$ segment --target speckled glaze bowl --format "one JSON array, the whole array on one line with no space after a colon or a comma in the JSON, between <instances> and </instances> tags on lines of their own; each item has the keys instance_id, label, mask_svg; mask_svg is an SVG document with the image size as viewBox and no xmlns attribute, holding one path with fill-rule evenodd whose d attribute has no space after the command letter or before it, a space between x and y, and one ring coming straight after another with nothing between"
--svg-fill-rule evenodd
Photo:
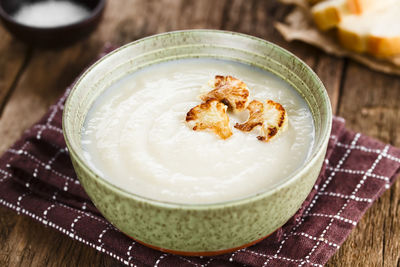
<instances>
[{"instance_id":1,"label":"speckled glaze bowl","mask_svg":"<svg viewBox=\"0 0 400 267\"><path fill-rule=\"evenodd\" d=\"M97 62L84 73L72 90L65 106L63 117L63 131L73 164L81 183L93 202L107 220L127 235L141 243L160 250L185 255L213 255L227 252L253 244L269 235L284 224L299 208L312 188L320 171L325 154L330 133L332 116L330 102L325 88L314 72L303 62L291 53L267 41L238 33L209 30L193 30L166 33L145 38L126 45L109 54ZM85 161L81 145L81 131L87 112L97 97L111 84L128 74L146 66L169 60L198 57L219 58L250 64L269 70L293 85L305 99L312 111L315 127L315 140L310 156L302 168L289 177L282 177L282 181L272 189L243 199L220 203L199 205L166 203L142 197L131 193L108 182L91 169Z\"/></svg>"}]
</instances>

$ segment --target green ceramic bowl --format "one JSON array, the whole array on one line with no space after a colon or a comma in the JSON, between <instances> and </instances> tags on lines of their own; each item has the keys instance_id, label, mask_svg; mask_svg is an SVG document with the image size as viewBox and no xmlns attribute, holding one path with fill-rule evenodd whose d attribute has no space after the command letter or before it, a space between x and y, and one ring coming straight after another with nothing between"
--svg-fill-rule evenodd
<instances>
[{"instance_id":1,"label":"green ceramic bowl","mask_svg":"<svg viewBox=\"0 0 400 267\"><path fill-rule=\"evenodd\" d=\"M211 30L192 30L166 33L145 38L126 45L109 54L97 62L86 71L74 86L66 103L63 116L63 127L64 135L74 167L82 185L93 202L106 219L127 235L148 246L162 250L185 255L210 255L223 253L252 244L267 236L283 225L299 208L312 188L320 171L329 139L332 118L330 102L325 88L315 73L303 62L292 54L278 46L261 39L237 33ZM271 71L291 84L304 98L312 111L315 127L315 139L311 155L302 168L289 177L283 177L281 183L269 190L243 199L220 203L199 205L166 203L150 199L133 194L108 182L91 169L85 160L81 145L81 130L87 113L96 98L115 81L140 68L160 62L181 58L199 58L197 57L219 58L247 63Z\"/></svg>"}]
</instances>

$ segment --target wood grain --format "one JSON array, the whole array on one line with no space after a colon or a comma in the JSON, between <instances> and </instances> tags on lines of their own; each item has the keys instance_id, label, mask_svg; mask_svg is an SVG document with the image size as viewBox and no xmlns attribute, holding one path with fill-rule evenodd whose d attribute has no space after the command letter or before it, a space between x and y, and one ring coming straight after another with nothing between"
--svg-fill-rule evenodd
<instances>
[{"instance_id":1,"label":"wood grain","mask_svg":"<svg viewBox=\"0 0 400 267\"><path fill-rule=\"evenodd\" d=\"M24 64L28 59L28 48L23 44L17 41L7 32L5 28L0 27L0 34L1 38L0 47L0 108L0 118L8 98L12 92L15 86L18 79L19 74L22 72Z\"/></svg>"},{"instance_id":2,"label":"wood grain","mask_svg":"<svg viewBox=\"0 0 400 267\"><path fill-rule=\"evenodd\" d=\"M4 152L20 135L27 128L45 113L48 107L86 66L93 60L107 42L117 45L121 45L149 35L166 31L196 28L202 28L230 30L250 34L277 43L297 55L315 70L325 85L329 93L334 111L348 120L348 126L400 147L399 123L400 109L398 101L400 97L399 78L377 73L350 61L334 58L308 45L297 42L289 43L285 42L273 27L274 21L283 19L290 7L280 5L277 1L245 0L113 0L107 2L105 16L100 26L89 38L64 49L52 50L29 49L5 33L0 26L0 35L6 38L0 44L0 104L7 100L0 122L0 153ZM0 206L0 266L122 266L119 262L92 249L68 238L52 229L45 227ZM398 181L367 213L337 254L328 262L327 266L399 266L400 248L400 185Z\"/></svg>"}]
</instances>

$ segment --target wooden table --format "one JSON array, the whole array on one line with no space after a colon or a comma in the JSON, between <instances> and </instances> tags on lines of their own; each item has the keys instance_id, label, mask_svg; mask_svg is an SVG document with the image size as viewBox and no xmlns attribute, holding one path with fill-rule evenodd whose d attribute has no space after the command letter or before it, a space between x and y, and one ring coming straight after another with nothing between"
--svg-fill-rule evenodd
<instances>
[{"instance_id":1,"label":"wooden table","mask_svg":"<svg viewBox=\"0 0 400 267\"><path fill-rule=\"evenodd\" d=\"M0 153L4 152L20 135L26 129L42 116L49 106L73 80L96 56L106 42L121 45L152 34L174 30L197 28L221 29L247 33L276 43L290 50L311 66L323 81L330 95L334 112L346 119L348 127L400 147L400 77L386 75L372 71L350 60L332 57L310 46L298 42L290 43L285 42L273 27L274 21L281 20L290 9L275 1L267 0L113 0L108 2L104 18L99 27L89 38L66 48L57 50L43 50L27 46L11 37L1 25L0 28ZM0 206L0 266L121 266L119 262L63 235L50 228L46 228L26 217L20 215ZM369 210L335 256L328 262L327 266L400 266L400 179Z\"/></svg>"}]
</instances>

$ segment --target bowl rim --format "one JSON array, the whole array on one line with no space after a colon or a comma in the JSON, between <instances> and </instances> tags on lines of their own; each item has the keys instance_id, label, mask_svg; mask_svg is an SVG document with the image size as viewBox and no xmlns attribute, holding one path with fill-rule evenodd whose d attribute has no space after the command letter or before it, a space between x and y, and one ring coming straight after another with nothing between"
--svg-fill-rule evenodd
<instances>
[{"instance_id":1,"label":"bowl rim","mask_svg":"<svg viewBox=\"0 0 400 267\"><path fill-rule=\"evenodd\" d=\"M0 17L9 23L16 25L22 29L32 31L56 31L65 30L77 28L93 20L101 14L105 7L107 0L99 0L95 8L90 10L90 14L86 17L80 20L75 22L57 26L44 27L31 25L22 23L15 20L13 16L4 10L3 5L0 4Z\"/></svg>"},{"instance_id":2,"label":"bowl rim","mask_svg":"<svg viewBox=\"0 0 400 267\"><path fill-rule=\"evenodd\" d=\"M95 177L97 182L101 183L120 195L139 201L163 208L187 210L205 210L244 205L266 197L275 193L288 186L296 180L301 178L320 158L325 156L327 146L330 136L332 124L332 110L329 97L325 87L315 72L303 61L292 53L281 47L273 43L260 38L245 34L229 31L209 29L195 29L193 30L183 30L166 32L149 36L124 45L112 51L98 60L88 68L85 71L74 84L68 96L63 110L62 121L62 129L65 141L70 155L79 165L83 169ZM259 192L239 198L225 201L209 203L181 203L158 200L146 197L133 193L110 182L95 172L75 150L70 141L67 132L66 116L70 107L70 102L73 95L87 74L103 61L124 49L131 46L154 39L173 34L178 35L184 33L206 33L223 34L248 38L255 41L272 46L281 53L285 54L292 57L301 64L310 75L310 78L316 82L322 90L322 96L326 102L325 112L324 112L327 122L325 127L321 129L321 141L318 146L301 167L296 170L282 182Z\"/></svg>"}]
</instances>

